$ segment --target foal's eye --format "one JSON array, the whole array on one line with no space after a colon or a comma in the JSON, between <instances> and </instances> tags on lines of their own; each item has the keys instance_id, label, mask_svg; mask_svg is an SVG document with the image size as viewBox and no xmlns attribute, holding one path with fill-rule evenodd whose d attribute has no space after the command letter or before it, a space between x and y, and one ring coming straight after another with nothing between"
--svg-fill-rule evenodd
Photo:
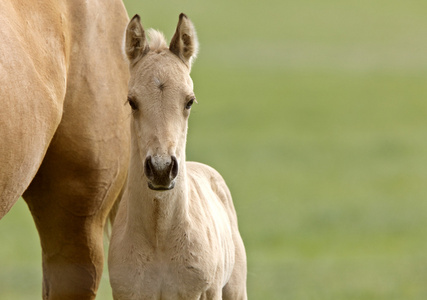
<instances>
[{"instance_id":1,"label":"foal's eye","mask_svg":"<svg viewBox=\"0 0 427 300\"><path fill-rule=\"evenodd\" d=\"M127 101L132 109L133 110L137 110L138 108L138 107L135 101L130 97L129 98L128 96Z\"/></svg>"},{"instance_id":2,"label":"foal's eye","mask_svg":"<svg viewBox=\"0 0 427 300\"><path fill-rule=\"evenodd\" d=\"M186 105L185 108L188 110L191 108L195 100L194 98L190 100L189 100Z\"/></svg>"}]
</instances>

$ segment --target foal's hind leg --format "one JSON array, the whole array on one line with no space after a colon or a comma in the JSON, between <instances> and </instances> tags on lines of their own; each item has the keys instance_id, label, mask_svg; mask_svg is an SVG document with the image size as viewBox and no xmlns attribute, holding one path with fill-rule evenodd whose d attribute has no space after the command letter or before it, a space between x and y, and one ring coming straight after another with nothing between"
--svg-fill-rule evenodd
<instances>
[{"instance_id":1,"label":"foal's hind leg","mask_svg":"<svg viewBox=\"0 0 427 300\"><path fill-rule=\"evenodd\" d=\"M235 262L234 269L231 276L229 281L223 289L223 300L247 300L247 290L246 286L247 274L247 264L246 255L243 242L238 232L237 228L234 227L233 238L235 245Z\"/></svg>"}]
</instances>

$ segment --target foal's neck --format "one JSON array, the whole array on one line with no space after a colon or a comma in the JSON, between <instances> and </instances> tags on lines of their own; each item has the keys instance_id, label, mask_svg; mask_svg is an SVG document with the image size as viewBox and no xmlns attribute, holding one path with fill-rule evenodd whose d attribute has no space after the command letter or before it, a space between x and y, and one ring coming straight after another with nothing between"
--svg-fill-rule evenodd
<instances>
[{"instance_id":1,"label":"foal's neck","mask_svg":"<svg viewBox=\"0 0 427 300\"><path fill-rule=\"evenodd\" d=\"M148 188L148 184L143 174L143 166L139 159L131 160L131 165L129 173L129 179L127 187L128 205L128 225L127 227L131 234L139 234L155 248L160 247L166 243L170 243L169 237L178 230L184 230L188 213L188 195L186 175L185 159L179 162L179 172L175 186L172 190L166 191L155 191Z\"/></svg>"}]
</instances>

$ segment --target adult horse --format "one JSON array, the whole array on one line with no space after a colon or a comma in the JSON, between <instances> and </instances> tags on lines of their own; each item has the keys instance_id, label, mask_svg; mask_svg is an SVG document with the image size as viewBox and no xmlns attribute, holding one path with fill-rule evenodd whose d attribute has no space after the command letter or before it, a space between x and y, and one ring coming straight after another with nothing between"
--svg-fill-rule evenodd
<instances>
[{"instance_id":1,"label":"adult horse","mask_svg":"<svg viewBox=\"0 0 427 300\"><path fill-rule=\"evenodd\" d=\"M43 265L43 299L94 299L101 276L103 265L103 229L105 220L115 200L119 197L126 178L129 158L129 109L123 105L127 96L128 66L123 54L121 41L128 19L123 3L118 0L2 0L0 6L0 215L2 219L22 194L29 207L40 235Z\"/></svg>"}]
</instances>

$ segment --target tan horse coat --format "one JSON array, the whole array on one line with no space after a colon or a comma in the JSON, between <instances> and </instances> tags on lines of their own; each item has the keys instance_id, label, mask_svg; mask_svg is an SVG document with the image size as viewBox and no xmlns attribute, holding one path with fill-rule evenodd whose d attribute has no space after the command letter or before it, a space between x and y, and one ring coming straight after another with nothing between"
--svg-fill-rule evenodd
<instances>
[{"instance_id":1,"label":"tan horse coat","mask_svg":"<svg viewBox=\"0 0 427 300\"><path fill-rule=\"evenodd\" d=\"M22 194L28 204L40 235L43 257L43 299L94 299L101 275L103 263L103 228L106 217L115 200L120 194L126 178L129 158L129 108L124 106L127 92L128 68L122 50L122 37L128 18L122 2L118 0L1 0L0 6L0 218L6 214Z\"/></svg>"},{"instance_id":2,"label":"tan horse coat","mask_svg":"<svg viewBox=\"0 0 427 300\"><path fill-rule=\"evenodd\" d=\"M189 75L192 61L197 52L197 40L193 25L185 15L181 14L176 32L168 49L162 35L154 30L150 35L152 41L148 44L138 16L134 17L128 25L126 40L126 50L131 66L128 101L133 110L131 133L131 163L126 189L113 228L109 256L110 281L113 289L114 299L246 299L246 257L243 243L238 230L237 217L229 190L219 173L204 164L185 161L185 147L188 121L191 106L195 101L192 81Z\"/></svg>"}]
</instances>

